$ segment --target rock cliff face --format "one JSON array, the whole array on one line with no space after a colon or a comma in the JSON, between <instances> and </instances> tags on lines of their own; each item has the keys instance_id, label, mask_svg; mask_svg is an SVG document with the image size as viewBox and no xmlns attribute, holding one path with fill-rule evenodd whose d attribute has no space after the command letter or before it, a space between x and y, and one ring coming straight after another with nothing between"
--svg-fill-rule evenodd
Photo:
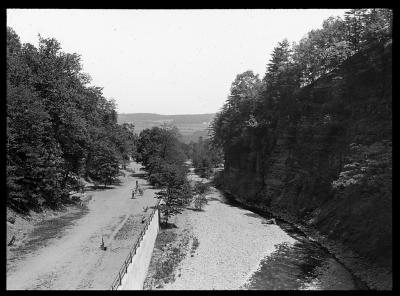
<instances>
[{"instance_id":1,"label":"rock cliff face","mask_svg":"<svg viewBox=\"0 0 400 296\"><path fill-rule=\"evenodd\" d=\"M391 271L392 261L392 44L385 44L372 47L349 58L336 70L299 90L294 95L301 115L298 119L280 118L277 127L267 130L255 130L245 139L225 148L225 169L219 179L222 187L243 202L267 209L276 214L290 216L292 220L316 229L328 239L339 242L370 264Z\"/></svg>"}]
</instances>

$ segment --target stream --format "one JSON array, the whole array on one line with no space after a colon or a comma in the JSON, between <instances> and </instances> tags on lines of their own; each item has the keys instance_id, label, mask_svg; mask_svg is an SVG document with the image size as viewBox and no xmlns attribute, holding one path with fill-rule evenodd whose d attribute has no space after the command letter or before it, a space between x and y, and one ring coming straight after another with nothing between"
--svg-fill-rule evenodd
<instances>
[{"instance_id":1,"label":"stream","mask_svg":"<svg viewBox=\"0 0 400 296\"><path fill-rule=\"evenodd\" d=\"M282 220L275 218L277 225L296 241L291 244L284 243L277 245L277 249L271 254L267 256L260 262L258 270L254 272L245 284L241 286L241 289L257 290L368 290L367 286L357 278L331 254L321 245L307 237L304 233L294 226ZM247 207L241 204L228 194L224 194L220 192L221 196L220 201L229 205L243 209L249 210L254 214L246 214L263 219L267 219L274 218L268 213L256 213Z\"/></svg>"},{"instance_id":2,"label":"stream","mask_svg":"<svg viewBox=\"0 0 400 296\"><path fill-rule=\"evenodd\" d=\"M241 204L230 195L212 186L207 196L208 202L201 211L193 210L190 205L181 215L177 215L174 220L176 234L191 241L186 248L192 250L178 264L175 269L173 279L166 281L164 285L152 288L170 290L368 290L367 286L359 280L325 248L293 225L274 217L269 213ZM187 178L192 182L210 182L195 174L192 167ZM271 218L275 218L276 223L269 223Z\"/></svg>"}]
</instances>

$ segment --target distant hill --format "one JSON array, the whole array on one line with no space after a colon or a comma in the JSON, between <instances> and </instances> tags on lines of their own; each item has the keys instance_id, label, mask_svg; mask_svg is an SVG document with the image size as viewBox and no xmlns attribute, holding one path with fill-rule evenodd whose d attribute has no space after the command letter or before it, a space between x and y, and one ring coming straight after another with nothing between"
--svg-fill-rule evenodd
<instances>
[{"instance_id":1,"label":"distant hill","mask_svg":"<svg viewBox=\"0 0 400 296\"><path fill-rule=\"evenodd\" d=\"M192 134L186 135L182 135L181 141L185 143L190 143L191 141L196 142L198 141L199 137L201 137L204 139L210 137L208 136L208 132L209 131L205 130L198 131L200 130L193 132Z\"/></svg>"},{"instance_id":2,"label":"distant hill","mask_svg":"<svg viewBox=\"0 0 400 296\"><path fill-rule=\"evenodd\" d=\"M152 113L128 113L126 114L122 113L118 115L118 124L127 123L131 123L135 125L135 131L138 133L144 129L153 127L154 126L160 126L167 123L177 127L182 135L182 142L188 143L191 141L196 141L201 136L206 139L207 135L207 128L214 117L216 113L202 114L194 114L172 115L164 115Z\"/></svg>"}]
</instances>

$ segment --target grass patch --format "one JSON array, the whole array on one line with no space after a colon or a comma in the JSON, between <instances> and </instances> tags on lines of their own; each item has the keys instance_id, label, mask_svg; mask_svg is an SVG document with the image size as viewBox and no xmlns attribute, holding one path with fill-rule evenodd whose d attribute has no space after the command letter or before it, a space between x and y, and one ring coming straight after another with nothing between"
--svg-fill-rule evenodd
<instances>
[{"instance_id":1,"label":"grass patch","mask_svg":"<svg viewBox=\"0 0 400 296\"><path fill-rule=\"evenodd\" d=\"M175 269L184 258L186 254L189 241L189 237L186 235L178 236L174 229L166 229L160 231L157 237L155 245L155 250L152 257L147 278L145 279L144 289L161 288L166 284L175 281Z\"/></svg>"},{"instance_id":2,"label":"grass patch","mask_svg":"<svg viewBox=\"0 0 400 296\"><path fill-rule=\"evenodd\" d=\"M140 232L143 228L144 224L141 223L142 217L143 217L142 213L137 215L131 215L121 228L119 230L116 234L114 238L116 240L124 240L131 239L136 236L138 236ZM146 217L148 216L147 214Z\"/></svg>"}]
</instances>

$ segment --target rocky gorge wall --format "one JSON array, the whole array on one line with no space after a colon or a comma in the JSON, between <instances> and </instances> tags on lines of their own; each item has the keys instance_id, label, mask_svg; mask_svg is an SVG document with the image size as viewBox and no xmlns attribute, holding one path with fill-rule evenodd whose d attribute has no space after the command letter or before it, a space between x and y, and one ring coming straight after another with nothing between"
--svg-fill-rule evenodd
<instances>
[{"instance_id":1,"label":"rocky gorge wall","mask_svg":"<svg viewBox=\"0 0 400 296\"><path fill-rule=\"evenodd\" d=\"M314 229L329 240L338 242L353 252L366 263L383 269L391 278L392 262L392 44L377 45L356 54L347 60L336 70L320 78L312 84L298 90L294 95L301 116L297 120L279 119L278 124L274 129L259 131L255 130L246 138L225 149L225 169L216 181L222 187L242 202L266 209L275 214L290 218L293 222L302 224ZM375 288L372 277L370 286ZM385 283L383 288L390 286L390 283Z\"/></svg>"}]
</instances>

